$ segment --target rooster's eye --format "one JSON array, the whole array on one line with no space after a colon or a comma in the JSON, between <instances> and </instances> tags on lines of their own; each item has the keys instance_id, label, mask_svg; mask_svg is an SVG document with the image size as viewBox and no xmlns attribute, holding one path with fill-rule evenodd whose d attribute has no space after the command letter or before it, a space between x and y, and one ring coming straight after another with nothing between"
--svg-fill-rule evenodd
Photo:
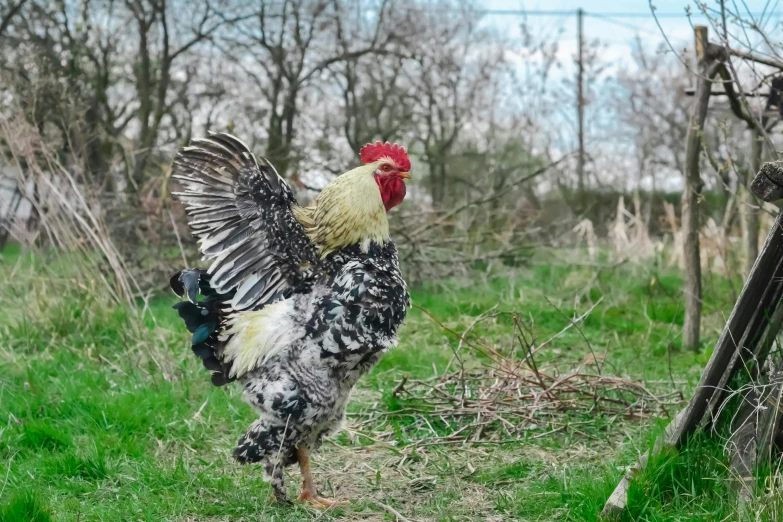
<instances>
[{"instance_id":1,"label":"rooster's eye","mask_svg":"<svg viewBox=\"0 0 783 522\"><path fill-rule=\"evenodd\" d=\"M385 172L389 172L391 170L391 166L387 164L385 164L381 166L381 170Z\"/></svg>"}]
</instances>

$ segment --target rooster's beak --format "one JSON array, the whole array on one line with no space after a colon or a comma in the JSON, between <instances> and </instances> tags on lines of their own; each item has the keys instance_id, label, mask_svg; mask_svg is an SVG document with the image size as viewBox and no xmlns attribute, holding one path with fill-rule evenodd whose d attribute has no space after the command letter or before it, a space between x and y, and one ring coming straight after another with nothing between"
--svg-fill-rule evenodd
<instances>
[{"instance_id":1,"label":"rooster's beak","mask_svg":"<svg viewBox=\"0 0 783 522\"><path fill-rule=\"evenodd\" d=\"M409 172L400 172L399 175L402 179L411 179Z\"/></svg>"}]
</instances>

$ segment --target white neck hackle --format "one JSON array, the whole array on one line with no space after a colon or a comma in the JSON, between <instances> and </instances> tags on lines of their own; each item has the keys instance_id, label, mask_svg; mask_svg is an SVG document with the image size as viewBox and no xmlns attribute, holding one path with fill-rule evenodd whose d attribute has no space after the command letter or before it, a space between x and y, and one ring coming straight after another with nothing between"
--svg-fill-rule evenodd
<instances>
[{"instance_id":1,"label":"white neck hackle","mask_svg":"<svg viewBox=\"0 0 783 522\"><path fill-rule=\"evenodd\" d=\"M332 252L356 244L366 253L371 243L384 244L389 240L389 227L386 212L374 174L380 163L380 161L358 167L341 175L326 186L311 206L304 208L294 207L294 215L304 227L307 234L319 249L322 257Z\"/></svg>"}]
</instances>

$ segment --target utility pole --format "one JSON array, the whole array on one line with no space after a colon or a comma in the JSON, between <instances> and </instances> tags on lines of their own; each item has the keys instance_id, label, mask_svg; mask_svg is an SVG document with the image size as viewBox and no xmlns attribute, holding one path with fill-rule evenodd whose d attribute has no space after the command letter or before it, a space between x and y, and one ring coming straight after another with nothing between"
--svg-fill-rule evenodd
<instances>
[{"instance_id":1,"label":"utility pole","mask_svg":"<svg viewBox=\"0 0 783 522\"><path fill-rule=\"evenodd\" d=\"M584 191L584 169L585 161L584 138L584 106L583 83L583 8L577 9L577 24L578 56L577 101L578 123L578 165L577 169L578 177L578 190L581 195Z\"/></svg>"}]
</instances>

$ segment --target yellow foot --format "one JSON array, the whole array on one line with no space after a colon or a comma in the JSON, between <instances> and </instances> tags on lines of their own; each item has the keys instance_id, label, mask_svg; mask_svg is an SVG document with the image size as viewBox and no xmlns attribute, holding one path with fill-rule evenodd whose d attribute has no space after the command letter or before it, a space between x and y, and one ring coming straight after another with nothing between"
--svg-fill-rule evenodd
<instances>
[{"instance_id":1,"label":"yellow foot","mask_svg":"<svg viewBox=\"0 0 783 522\"><path fill-rule=\"evenodd\" d=\"M299 501L309 502L313 507L326 509L328 508L348 505L348 501L339 501L322 497L314 493L307 491L302 491L298 498Z\"/></svg>"}]
</instances>

